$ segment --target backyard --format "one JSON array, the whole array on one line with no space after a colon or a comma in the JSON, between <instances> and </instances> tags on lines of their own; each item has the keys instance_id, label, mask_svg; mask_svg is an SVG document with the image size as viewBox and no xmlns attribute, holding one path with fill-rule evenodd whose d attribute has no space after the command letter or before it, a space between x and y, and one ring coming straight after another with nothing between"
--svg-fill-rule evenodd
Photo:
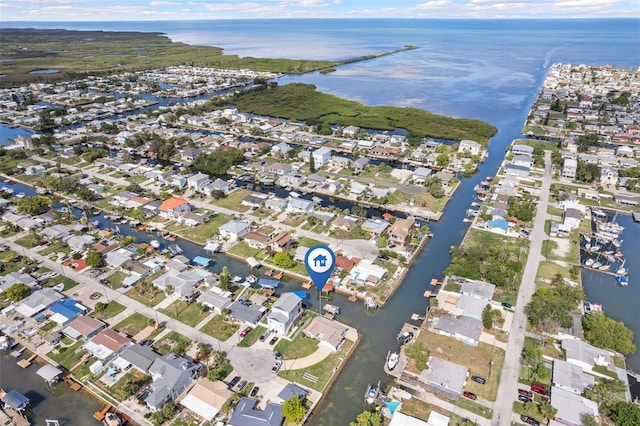
<instances>
[{"instance_id":1,"label":"backyard","mask_svg":"<svg viewBox=\"0 0 640 426\"><path fill-rule=\"evenodd\" d=\"M233 335L239 328L238 324L226 322L223 315L217 315L201 328L201 331L221 341L225 341Z\"/></svg>"},{"instance_id":2,"label":"backyard","mask_svg":"<svg viewBox=\"0 0 640 426\"><path fill-rule=\"evenodd\" d=\"M167 227L167 230L175 233L189 240L202 244L206 243L210 239L218 235L220 226L231 220L230 216L223 214L217 214L201 225L193 227L186 225L173 224Z\"/></svg>"},{"instance_id":3,"label":"backyard","mask_svg":"<svg viewBox=\"0 0 640 426\"><path fill-rule=\"evenodd\" d=\"M164 309L160 309L161 312L186 324L193 327L206 318L209 313L205 311L200 303L181 300L176 300Z\"/></svg>"},{"instance_id":4,"label":"backyard","mask_svg":"<svg viewBox=\"0 0 640 426\"><path fill-rule=\"evenodd\" d=\"M186 349L192 343L190 339L174 331L171 331L161 339L154 343L154 347L159 354L164 355L174 352L178 349ZM184 348L180 348L181 345Z\"/></svg>"},{"instance_id":5,"label":"backyard","mask_svg":"<svg viewBox=\"0 0 640 426\"><path fill-rule=\"evenodd\" d=\"M113 327L116 330L124 333L130 336L134 336L144 329L149 325L152 320L145 316L137 312L136 312L131 315L120 322Z\"/></svg>"}]
</instances>

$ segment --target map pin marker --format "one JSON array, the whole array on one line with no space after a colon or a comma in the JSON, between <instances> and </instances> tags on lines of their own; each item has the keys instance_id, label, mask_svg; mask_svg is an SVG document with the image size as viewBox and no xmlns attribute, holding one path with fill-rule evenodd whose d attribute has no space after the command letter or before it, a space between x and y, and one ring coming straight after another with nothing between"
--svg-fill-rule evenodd
<instances>
[{"instance_id":1,"label":"map pin marker","mask_svg":"<svg viewBox=\"0 0 640 426\"><path fill-rule=\"evenodd\" d=\"M322 245L317 245L310 248L305 255L305 266L311 278L319 292L323 289L331 274L336 264L336 257L333 251L328 246Z\"/></svg>"}]
</instances>

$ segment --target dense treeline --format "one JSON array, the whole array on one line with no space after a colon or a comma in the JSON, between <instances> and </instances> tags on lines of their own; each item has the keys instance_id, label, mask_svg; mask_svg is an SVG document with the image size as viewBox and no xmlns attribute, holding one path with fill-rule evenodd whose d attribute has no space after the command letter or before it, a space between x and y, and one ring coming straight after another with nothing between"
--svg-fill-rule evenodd
<instances>
[{"instance_id":1,"label":"dense treeline","mask_svg":"<svg viewBox=\"0 0 640 426\"><path fill-rule=\"evenodd\" d=\"M316 91L316 87L308 84L293 83L283 86L279 86L247 92L238 95L231 100L241 111L296 121L303 121L311 125L318 123L336 124L345 126L352 125L370 129L387 130L404 129L413 134L454 140L471 139L485 144L498 131L495 127L478 120L458 119L436 115L417 108L406 108L387 106L365 106L359 103Z\"/></svg>"}]
</instances>

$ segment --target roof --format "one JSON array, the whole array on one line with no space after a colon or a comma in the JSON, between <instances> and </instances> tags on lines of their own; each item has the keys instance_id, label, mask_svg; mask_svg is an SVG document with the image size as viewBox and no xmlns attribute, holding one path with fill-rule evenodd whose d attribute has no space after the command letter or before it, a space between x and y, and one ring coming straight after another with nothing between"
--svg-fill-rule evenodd
<instances>
[{"instance_id":1,"label":"roof","mask_svg":"<svg viewBox=\"0 0 640 426\"><path fill-rule=\"evenodd\" d=\"M534 148L530 146L526 145L518 144L514 144L512 148L512 151L516 151L524 153L524 152L528 153L533 154L533 152Z\"/></svg>"},{"instance_id":2,"label":"roof","mask_svg":"<svg viewBox=\"0 0 640 426\"><path fill-rule=\"evenodd\" d=\"M581 394L584 389L595 384L595 378L592 376L584 373L581 367L562 360L554 359L553 364L553 384Z\"/></svg>"},{"instance_id":3,"label":"roof","mask_svg":"<svg viewBox=\"0 0 640 426\"><path fill-rule=\"evenodd\" d=\"M294 396L299 396L300 400L304 400L308 395L308 391L292 383L288 383L277 396L284 401L288 400Z\"/></svg>"},{"instance_id":4,"label":"roof","mask_svg":"<svg viewBox=\"0 0 640 426\"><path fill-rule=\"evenodd\" d=\"M389 426L427 426L428 423L414 417L409 416L403 413L396 409L391 419Z\"/></svg>"},{"instance_id":5,"label":"roof","mask_svg":"<svg viewBox=\"0 0 640 426\"><path fill-rule=\"evenodd\" d=\"M275 279L260 278L258 281L258 285L262 286L260 287L264 287L277 288L279 285L279 281Z\"/></svg>"},{"instance_id":6,"label":"roof","mask_svg":"<svg viewBox=\"0 0 640 426\"><path fill-rule=\"evenodd\" d=\"M260 319L262 317L263 313L266 308L253 304L248 306L240 303L241 302L237 301L232 303L229 307L229 311L232 316L238 320L252 324L256 324Z\"/></svg>"},{"instance_id":7,"label":"roof","mask_svg":"<svg viewBox=\"0 0 640 426\"><path fill-rule=\"evenodd\" d=\"M62 370L61 370L50 364L46 364L37 370L36 374L44 379L45 381L50 382L57 378L61 373L62 375Z\"/></svg>"},{"instance_id":8,"label":"roof","mask_svg":"<svg viewBox=\"0 0 640 426\"><path fill-rule=\"evenodd\" d=\"M221 381L212 381L204 378L199 380L182 400L180 404L192 411L207 421L211 421L219 411L227 400L233 395L232 391L228 389L226 384Z\"/></svg>"},{"instance_id":9,"label":"roof","mask_svg":"<svg viewBox=\"0 0 640 426\"><path fill-rule=\"evenodd\" d=\"M155 379L151 385L151 390L145 402L148 406L158 408L169 399L173 399L174 394L182 390L184 386L191 382L192 373L200 367L195 365L187 359L172 353L157 358L150 367L149 371Z\"/></svg>"},{"instance_id":10,"label":"roof","mask_svg":"<svg viewBox=\"0 0 640 426\"><path fill-rule=\"evenodd\" d=\"M338 322L321 316L316 316L306 328L305 332L317 339L329 343L332 347L337 348L344 338L344 334L347 330L347 327Z\"/></svg>"},{"instance_id":11,"label":"roof","mask_svg":"<svg viewBox=\"0 0 640 426\"><path fill-rule=\"evenodd\" d=\"M460 293L464 294L468 294L474 296L479 297L490 300L492 299L496 286L493 284L479 280L467 280L461 285Z\"/></svg>"},{"instance_id":12,"label":"roof","mask_svg":"<svg viewBox=\"0 0 640 426\"><path fill-rule=\"evenodd\" d=\"M582 424L582 416L592 414L597 420L598 416L598 407L596 402L587 399L581 396L566 390L554 386L551 393L551 405L558 410L554 418L564 424L573 424L578 425Z\"/></svg>"},{"instance_id":13,"label":"roof","mask_svg":"<svg viewBox=\"0 0 640 426\"><path fill-rule=\"evenodd\" d=\"M25 316L31 316L45 309L57 301L64 299L64 296L51 288L44 288L33 293L20 301L20 303L16 309L16 311Z\"/></svg>"},{"instance_id":14,"label":"roof","mask_svg":"<svg viewBox=\"0 0 640 426\"><path fill-rule=\"evenodd\" d=\"M221 310L227 308L231 304L232 300L228 297L218 293L211 291L207 291L202 293L198 296L197 301L207 306Z\"/></svg>"},{"instance_id":15,"label":"roof","mask_svg":"<svg viewBox=\"0 0 640 426\"><path fill-rule=\"evenodd\" d=\"M156 359L160 357L160 355L153 351L152 346L145 346L138 344L130 346L123 351L119 358L124 360L133 366L145 372L149 370L150 367Z\"/></svg>"},{"instance_id":16,"label":"roof","mask_svg":"<svg viewBox=\"0 0 640 426\"><path fill-rule=\"evenodd\" d=\"M79 337L85 337L89 335L96 330L102 328L106 326L106 324L99 320L89 316L81 316L71 321L64 330L65 334L69 335L71 337L76 339Z\"/></svg>"},{"instance_id":17,"label":"roof","mask_svg":"<svg viewBox=\"0 0 640 426\"><path fill-rule=\"evenodd\" d=\"M463 294L458 298L457 307L463 310L463 315L478 319L480 319L482 315L482 312L487 304L489 303L488 301L464 294Z\"/></svg>"},{"instance_id":18,"label":"roof","mask_svg":"<svg viewBox=\"0 0 640 426\"><path fill-rule=\"evenodd\" d=\"M4 395L1 400L7 406L15 410L19 411L24 409L29 404L30 400L25 396L19 392L15 390L11 390Z\"/></svg>"},{"instance_id":19,"label":"roof","mask_svg":"<svg viewBox=\"0 0 640 426\"><path fill-rule=\"evenodd\" d=\"M420 375L421 376L427 372L428 376L427 383L438 388L460 394L464 386L468 372L468 368L437 357L431 356L428 363L428 370L424 370Z\"/></svg>"},{"instance_id":20,"label":"roof","mask_svg":"<svg viewBox=\"0 0 640 426\"><path fill-rule=\"evenodd\" d=\"M280 405L271 403L267 403L264 411L255 410L256 400L252 398L242 397L238 402L231 417L227 423L230 426L280 426L283 421L283 417L282 412L284 408Z\"/></svg>"},{"instance_id":21,"label":"roof","mask_svg":"<svg viewBox=\"0 0 640 426\"><path fill-rule=\"evenodd\" d=\"M562 339L562 347L566 353L566 358L568 361L575 360L589 365L593 367L597 364L608 364L610 360L610 356L609 352L595 347L585 342L574 339Z\"/></svg>"},{"instance_id":22,"label":"roof","mask_svg":"<svg viewBox=\"0 0 640 426\"><path fill-rule=\"evenodd\" d=\"M478 342L482 333L483 325L481 321L470 317L464 316L458 318L447 316L443 316L438 319L436 327L434 328L452 334L457 334L474 340Z\"/></svg>"},{"instance_id":23,"label":"roof","mask_svg":"<svg viewBox=\"0 0 640 426\"><path fill-rule=\"evenodd\" d=\"M278 298L276 302L274 302L272 306L272 310L277 309L287 312L290 312L296 309L302 300L299 296L293 293L284 293Z\"/></svg>"},{"instance_id":24,"label":"roof","mask_svg":"<svg viewBox=\"0 0 640 426\"><path fill-rule=\"evenodd\" d=\"M188 202L182 197L171 197L163 202L160 206L159 209L162 211L168 211L176 208Z\"/></svg>"},{"instance_id":25,"label":"roof","mask_svg":"<svg viewBox=\"0 0 640 426\"><path fill-rule=\"evenodd\" d=\"M50 312L54 314L59 314L63 316L68 319L72 318L77 315L85 311L87 309L73 299L65 299L67 300L60 301L52 305L49 309Z\"/></svg>"},{"instance_id":26,"label":"roof","mask_svg":"<svg viewBox=\"0 0 640 426\"><path fill-rule=\"evenodd\" d=\"M237 220L231 220L220 226L219 230L228 232L232 234L237 234L244 231L250 227L249 223L243 221Z\"/></svg>"},{"instance_id":27,"label":"roof","mask_svg":"<svg viewBox=\"0 0 640 426\"><path fill-rule=\"evenodd\" d=\"M99 346L105 348L110 352L114 352L121 348L124 345L131 341L128 337L124 335L119 333L114 330L107 328L98 333L95 337L91 340L92 346L98 346L98 350L100 350Z\"/></svg>"},{"instance_id":28,"label":"roof","mask_svg":"<svg viewBox=\"0 0 640 426\"><path fill-rule=\"evenodd\" d=\"M362 229L373 233L379 234L383 233L390 224L389 222L383 220L379 220L367 219L361 226Z\"/></svg>"}]
</instances>

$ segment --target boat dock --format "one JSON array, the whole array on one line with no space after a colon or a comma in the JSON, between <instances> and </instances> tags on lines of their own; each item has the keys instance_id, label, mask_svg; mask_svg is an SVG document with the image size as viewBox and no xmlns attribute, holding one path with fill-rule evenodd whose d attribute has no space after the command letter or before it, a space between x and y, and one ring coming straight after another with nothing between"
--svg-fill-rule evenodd
<instances>
[{"instance_id":1,"label":"boat dock","mask_svg":"<svg viewBox=\"0 0 640 426\"><path fill-rule=\"evenodd\" d=\"M23 368L28 368L37 357L37 354L33 353L35 354L31 355L28 359L21 360L17 362L18 365Z\"/></svg>"},{"instance_id":2,"label":"boat dock","mask_svg":"<svg viewBox=\"0 0 640 426\"><path fill-rule=\"evenodd\" d=\"M99 421L102 421L105 417L107 413L111 410L112 406L113 405L108 404L100 411L98 411L93 414L93 418Z\"/></svg>"},{"instance_id":3,"label":"boat dock","mask_svg":"<svg viewBox=\"0 0 640 426\"><path fill-rule=\"evenodd\" d=\"M632 215L634 222L639 223L640 223L640 212L633 212Z\"/></svg>"}]
</instances>

